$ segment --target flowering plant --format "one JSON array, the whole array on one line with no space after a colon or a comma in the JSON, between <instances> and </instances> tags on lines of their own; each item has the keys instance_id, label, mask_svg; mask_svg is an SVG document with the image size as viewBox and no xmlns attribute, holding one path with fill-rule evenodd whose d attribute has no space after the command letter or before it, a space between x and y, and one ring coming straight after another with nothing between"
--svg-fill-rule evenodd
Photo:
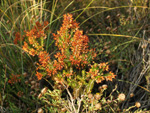
<instances>
[{"instance_id":1,"label":"flowering plant","mask_svg":"<svg viewBox=\"0 0 150 113\"><path fill-rule=\"evenodd\" d=\"M39 96L40 99L48 104L53 106L51 109L57 108L57 111L62 111L62 108L70 112L76 112L76 113L81 111L81 106L83 113L89 106L98 105L93 108L91 107L88 111L97 110L101 110L101 104L99 105L100 100L102 95L101 94L104 90L96 94L97 101L93 101L89 104L85 105L89 100L86 99L88 98L92 99L94 97L88 97L89 94L91 94L95 82L100 83L105 80L110 82L116 75L109 70L108 63L96 63L93 61L96 56L96 53L94 49L89 49L88 43L89 41L88 36L84 35L82 30L79 30L79 25L73 18L71 14L65 14L63 17L63 23L60 29L57 33L53 35L55 42L55 46L57 46L58 50L54 56L53 60L48 52L44 50L44 40L46 39L46 35L41 27L46 26L36 23L36 27L31 30L26 32L26 38L23 46L23 50L33 56L38 55L38 61L36 71L36 75L39 81L43 78L50 78L53 82L53 86L52 86L54 90L49 90L45 93L41 93ZM52 101L48 101L51 97ZM66 94L69 96L64 96ZM107 88L102 88L105 89Z\"/></svg>"}]
</instances>

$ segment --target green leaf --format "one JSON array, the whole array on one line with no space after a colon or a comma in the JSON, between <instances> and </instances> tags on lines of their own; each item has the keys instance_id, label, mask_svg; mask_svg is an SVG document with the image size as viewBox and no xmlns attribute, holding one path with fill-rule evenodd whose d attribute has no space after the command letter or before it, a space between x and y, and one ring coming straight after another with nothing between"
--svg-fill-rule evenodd
<instances>
[{"instance_id":1,"label":"green leaf","mask_svg":"<svg viewBox=\"0 0 150 113\"><path fill-rule=\"evenodd\" d=\"M85 76L85 70L82 70L82 75L84 79Z\"/></svg>"},{"instance_id":2,"label":"green leaf","mask_svg":"<svg viewBox=\"0 0 150 113\"><path fill-rule=\"evenodd\" d=\"M86 92L89 93L91 92L94 86L94 80L91 79L87 85L86 86Z\"/></svg>"}]
</instances>

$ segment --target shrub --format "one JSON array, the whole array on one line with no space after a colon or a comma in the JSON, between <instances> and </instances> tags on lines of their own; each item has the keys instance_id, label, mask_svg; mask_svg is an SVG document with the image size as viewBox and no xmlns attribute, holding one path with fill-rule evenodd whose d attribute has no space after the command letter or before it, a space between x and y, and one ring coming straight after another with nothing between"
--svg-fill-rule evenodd
<instances>
[{"instance_id":1,"label":"shrub","mask_svg":"<svg viewBox=\"0 0 150 113\"><path fill-rule=\"evenodd\" d=\"M42 90L38 97L41 100L46 103L47 107L52 111L64 111L66 110L70 112L77 112L81 111L83 112L87 110L89 111L98 110L102 110L102 105L103 107L106 103L102 97L103 93L107 88L103 88L92 97L88 96L94 94L91 94L95 82L100 83L105 80L110 82L116 76L113 72L109 71L109 67L108 63L95 63L94 58L96 57L96 53L94 49L89 49L88 44L89 40L87 36L83 35L83 31L79 29L79 25L73 18L71 14L65 14L64 16L63 23L58 32L57 30L57 34L53 34L55 42L55 46L57 46L58 50L51 58L50 54L45 50L44 45L44 41L46 38L45 32L41 29L42 25L38 23L37 27L34 27L31 31L27 31L25 35L25 39L23 47L23 50L33 56L38 56L38 61L36 71L36 75L39 80L49 78L53 81L53 90L45 90L47 91Z\"/></svg>"}]
</instances>

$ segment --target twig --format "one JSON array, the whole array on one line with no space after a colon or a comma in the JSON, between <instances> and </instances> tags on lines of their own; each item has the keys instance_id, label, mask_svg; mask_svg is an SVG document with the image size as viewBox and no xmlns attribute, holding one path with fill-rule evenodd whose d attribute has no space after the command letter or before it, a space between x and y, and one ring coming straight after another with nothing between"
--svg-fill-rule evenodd
<instances>
[{"instance_id":1,"label":"twig","mask_svg":"<svg viewBox=\"0 0 150 113\"><path fill-rule=\"evenodd\" d=\"M81 99L79 98L77 99L79 103L78 104L78 108L77 113L79 113L80 107L81 107L81 103L83 99L83 95L81 95Z\"/></svg>"},{"instance_id":2,"label":"twig","mask_svg":"<svg viewBox=\"0 0 150 113\"><path fill-rule=\"evenodd\" d=\"M62 83L65 88L66 89L68 94L69 94L71 101L72 106L75 112L76 113L77 113L76 109L74 105L74 100L70 92L66 86Z\"/></svg>"}]
</instances>

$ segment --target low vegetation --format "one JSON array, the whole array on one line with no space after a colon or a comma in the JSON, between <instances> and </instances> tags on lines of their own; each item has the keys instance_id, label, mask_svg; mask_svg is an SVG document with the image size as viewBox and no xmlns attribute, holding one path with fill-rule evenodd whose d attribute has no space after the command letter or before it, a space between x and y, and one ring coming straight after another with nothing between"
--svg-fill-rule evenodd
<instances>
[{"instance_id":1,"label":"low vegetation","mask_svg":"<svg viewBox=\"0 0 150 113\"><path fill-rule=\"evenodd\" d=\"M12 0L1 0L0 5L0 78L0 111L3 113L23 113L46 113L96 113L125 113L134 112L136 113L149 112L150 104L150 99L149 95L150 91L149 58L149 25L148 20L150 19L149 12L149 0L129 0L115 1L109 0L105 1L101 0L70 0L66 1L58 0Z\"/></svg>"}]
</instances>

